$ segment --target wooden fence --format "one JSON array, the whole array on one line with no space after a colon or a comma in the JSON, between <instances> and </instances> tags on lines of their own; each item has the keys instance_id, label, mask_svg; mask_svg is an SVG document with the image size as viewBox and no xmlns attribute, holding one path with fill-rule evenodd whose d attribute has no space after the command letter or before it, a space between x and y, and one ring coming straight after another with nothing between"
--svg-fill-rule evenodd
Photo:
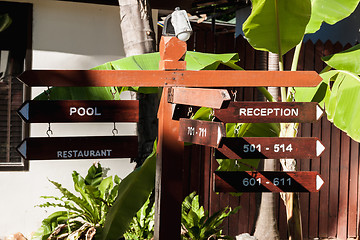
<instances>
[{"instance_id":1,"label":"wooden fence","mask_svg":"<svg viewBox=\"0 0 360 240\"><path fill-rule=\"evenodd\" d=\"M359 143L352 140L345 134L332 125L324 116L320 122L302 124L300 131L300 136L309 137L309 136L318 137L327 148L320 159L310 160L298 160L298 170L306 170L319 171L325 183L319 193L301 193L300 198L304 239L348 239L357 238L359 234L360 195L359 188ZM239 198L226 193L215 194L212 189L212 173L217 167L217 163L212 157L210 148L199 146L186 147L187 160L184 167L184 177L188 182L184 186L185 193L197 191L205 208L212 213L228 205L234 207L241 205L240 211L224 222L224 233L233 236L246 232L253 233L260 196L260 194L250 193L245 193ZM234 39L234 32L223 27L214 35L209 28L196 28L195 33L188 43L188 50L192 50L215 53L238 52L240 57L239 65L247 70L262 69L266 66L266 54L255 50L241 37ZM328 55L350 47L348 45L344 47L339 43L333 44L329 41L324 43L319 41L315 43L308 41L303 45L299 61L299 70L313 70L320 72L325 66L320 57ZM285 209L281 199L277 197L277 207L278 223L281 239L287 239L287 230ZM242 100L255 100L259 94L256 89L248 88L238 89L237 99ZM284 58L285 69L290 69L293 52L289 52Z\"/></svg>"}]
</instances>

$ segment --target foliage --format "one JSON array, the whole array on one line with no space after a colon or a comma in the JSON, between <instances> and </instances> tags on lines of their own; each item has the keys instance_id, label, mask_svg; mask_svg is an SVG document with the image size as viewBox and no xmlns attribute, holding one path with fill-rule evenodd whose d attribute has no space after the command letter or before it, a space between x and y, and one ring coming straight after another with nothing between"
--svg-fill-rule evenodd
<instances>
[{"instance_id":1,"label":"foliage","mask_svg":"<svg viewBox=\"0 0 360 240\"><path fill-rule=\"evenodd\" d=\"M252 0L252 11L250 15L243 25L243 31L248 41L255 49L267 51L280 54L280 55L284 54L295 46L301 41L310 18L311 8L310 0Z\"/></svg>"},{"instance_id":2,"label":"foliage","mask_svg":"<svg viewBox=\"0 0 360 240\"><path fill-rule=\"evenodd\" d=\"M72 176L75 190L80 196L74 194L57 182L49 180L61 193L63 197L47 196L41 198L54 200L54 202L49 202L39 205L39 207L56 207L65 208L65 211L58 211L52 214L47 218L42 221L42 225L32 239L84 239L85 234L87 239L92 239L95 234L103 227L106 216L116 197L117 197L119 185L121 180L118 176L113 177L104 177L103 169L100 164L94 164L89 169L85 179L74 170Z\"/></svg>"},{"instance_id":3,"label":"foliage","mask_svg":"<svg viewBox=\"0 0 360 240\"><path fill-rule=\"evenodd\" d=\"M144 240L142 239L148 240L152 239L154 234L154 212L155 214L154 205L155 207L153 200L152 202L150 196L143 206L137 213L133 219L128 230L125 232L124 236L126 240Z\"/></svg>"},{"instance_id":4,"label":"foliage","mask_svg":"<svg viewBox=\"0 0 360 240\"><path fill-rule=\"evenodd\" d=\"M129 226L135 215L147 200L149 195L154 188L155 180L156 156L156 143L155 141L153 151L144 162L142 166L136 169L125 178L121 182L118 195L114 203L107 216L104 227L102 232L101 239L106 240L116 240L123 236L123 235L129 228Z\"/></svg>"},{"instance_id":5,"label":"foliage","mask_svg":"<svg viewBox=\"0 0 360 240\"><path fill-rule=\"evenodd\" d=\"M205 213L203 206L200 206L199 201L199 196L194 192L187 196L184 200L182 204L182 216L181 220L182 228L182 239L200 240L221 239L232 239L230 236L222 235L221 224L223 223L224 219L231 215L236 213L240 207L236 207L233 211L229 206L224 209L216 212L210 216L207 211Z\"/></svg>"},{"instance_id":6,"label":"foliage","mask_svg":"<svg viewBox=\"0 0 360 240\"><path fill-rule=\"evenodd\" d=\"M12 20L8 14L0 14L0 32L4 31L11 25L12 21Z\"/></svg>"},{"instance_id":7,"label":"foliage","mask_svg":"<svg viewBox=\"0 0 360 240\"><path fill-rule=\"evenodd\" d=\"M356 120L359 112L359 105L355 102L360 94L359 89L359 50L360 46L358 45L343 52L324 57L323 59L328 65L323 71L321 76L324 80L315 88L295 88L295 92L289 87L286 98L286 88L282 92L282 101L315 101L320 102L325 109L329 120L355 140L360 142L360 122ZM272 0L265 0L259 1L255 0L253 10L243 27L246 36L253 47L259 49L258 41L266 40L265 46L260 49L274 52L273 49L287 49L287 42L281 42L295 35L286 31L282 31L283 27L280 24L280 31L273 29L273 34L266 33L266 39L262 37L265 32L261 30L267 24L263 22L265 19L274 23L273 19L276 19L281 16L286 16L286 13L281 13L285 8L280 7L288 1ZM350 15L355 9L360 0L351 0L347 1L337 0L311 0L312 7L311 14L311 18L307 26L306 32L315 32L319 29L322 22L333 24ZM302 22L304 18L302 16L291 14L287 18L282 20L279 18L279 22L290 23L297 21ZM296 70L301 45L297 45L294 56L292 70ZM303 38L304 33L302 29L298 28L294 25L293 31L296 31L296 36L301 33L300 40ZM301 14L307 14L309 10L296 8L294 9ZM264 9L265 4L275 11ZM296 93L294 99L289 92L291 91ZM307 1L299 0L291 0L297 2L305 3ZM275 51L281 55L286 51ZM280 66L282 66L282 56L280 56ZM248 35L252 32L255 32L259 34ZM336 70L328 72L332 67Z\"/></svg>"},{"instance_id":8,"label":"foliage","mask_svg":"<svg viewBox=\"0 0 360 240\"><path fill-rule=\"evenodd\" d=\"M349 16L355 9L358 4L359 0L345 0L347 1L339 0L311 0L312 7L310 20L306 28L306 33L313 33L319 30L323 21L329 24L334 24L343 19Z\"/></svg>"}]
</instances>

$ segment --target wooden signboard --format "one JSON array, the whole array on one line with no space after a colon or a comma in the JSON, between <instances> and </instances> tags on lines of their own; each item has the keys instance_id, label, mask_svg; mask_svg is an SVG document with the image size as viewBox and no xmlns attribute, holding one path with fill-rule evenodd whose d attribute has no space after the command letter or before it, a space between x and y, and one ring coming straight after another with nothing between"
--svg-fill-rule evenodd
<instances>
[{"instance_id":1,"label":"wooden signboard","mask_svg":"<svg viewBox=\"0 0 360 240\"><path fill-rule=\"evenodd\" d=\"M225 123L260 123L269 123L292 122L297 122L301 123L308 122L314 122L320 119L323 113L322 109L314 102L231 102L226 109L216 109L215 114L216 118Z\"/></svg>"},{"instance_id":2,"label":"wooden signboard","mask_svg":"<svg viewBox=\"0 0 360 240\"><path fill-rule=\"evenodd\" d=\"M246 71L224 70L188 71L134 70L28 70L21 74L18 79L28 86L39 86L88 87L134 86L147 87L208 87L212 88L217 87L260 87L264 86L283 87L315 87L322 81L321 77L314 71Z\"/></svg>"},{"instance_id":3,"label":"wooden signboard","mask_svg":"<svg viewBox=\"0 0 360 240\"><path fill-rule=\"evenodd\" d=\"M75 159L101 159L137 157L138 151L138 143L137 136L103 136L99 137L51 137L29 138L24 139L16 149L24 159L31 160L39 160L54 159L58 160Z\"/></svg>"},{"instance_id":4,"label":"wooden signboard","mask_svg":"<svg viewBox=\"0 0 360 240\"><path fill-rule=\"evenodd\" d=\"M74 122L138 122L139 110L139 104L137 100L108 100L90 101L68 100L57 101L47 100L41 101L26 101L19 108L18 113L23 120L28 123L46 123L53 122L51 123Z\"/></svg>"},{"instance_id":5,"label":"wooden signboard","mask_svg":"<svg viewBox=\"0 0 360 240\"><path fill-rule=\"evenodd\" d=\"M219 148L216 149L215 156L218 159L271 159L292 158L307 159L318 158L324 150L325 148L318 138L312 137L305 137L287 138L283 137L279 138L271 137L245 137L243 138L222 138Z\"/></svg>"},{"instance_id":6,"label":"wooden signboard","mask_svg":"<svg viewBox=\"0 0 360 240\"><path fill-rule=\"evenodd\" d=\"M213 147L218 147L221 139L226 136L225 127L223 123L197 120L187 119L182 118L179 122L179 141L188 142L196 144L208 146Z\"/></svg>"},{"instance_id":7,"label":"wooden signboard","mask_svg":"<svg viewBox=\"0 0 360 240\"><path fill-rule=\"evenodd\" d=\"M249 171L215 171L214 176L214 191L219 192L318 192L324 182L318 172L311 171L289 172L282 172L278 171L274 172L270 171L253 172Z\"/></svg>"},{"instance_id":8,"label":"wooden signboard","mask_svg":"<svg viewBox=\"0 0 360 240\"><path fill-rule=\"evenodd\" d=\"M227 90L225 89L218 89L196 88L186 88L174 87L169 89L169 102L179 104L197 106L204 107L208 107L216 109L220 109L224 104L225 102L229 102L231 98Z\"/></svg>"}]
</instances>

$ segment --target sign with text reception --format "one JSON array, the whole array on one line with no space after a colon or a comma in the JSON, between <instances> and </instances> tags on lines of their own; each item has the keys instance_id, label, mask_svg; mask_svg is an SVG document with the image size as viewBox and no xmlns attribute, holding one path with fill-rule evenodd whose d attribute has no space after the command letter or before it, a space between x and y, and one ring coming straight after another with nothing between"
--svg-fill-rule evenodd
<instances>
[{"instance_id":1,"label":"sign with text reception","mask_svg":"<svg viewBox=\"0 0 360 240\"><path fill-rule=\"evenodd\" d=\"M229 107L222 109L216 109L215 114L216 118L225 123L256 123L260 122L265 123L292 122L297 122L301 123L306 122L314 122L320 119L324 111L319 107L317 103L313 102L230 102Z\"/></svg>"}]
</instances>

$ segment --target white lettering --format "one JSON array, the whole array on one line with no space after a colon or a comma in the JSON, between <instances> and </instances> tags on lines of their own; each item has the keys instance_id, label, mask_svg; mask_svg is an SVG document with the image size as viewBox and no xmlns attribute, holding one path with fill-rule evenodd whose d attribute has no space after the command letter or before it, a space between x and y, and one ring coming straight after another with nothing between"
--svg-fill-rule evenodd
<instances>
[{"instance_id":1,"label":"white lettering","mask_svg":"<svg viewBox=\"0 0 360 240\"><path fill-rule=\"evenodd\" d=\"M266 108L262 108L261 111L261 116L267 116L266 113Z\"/></svg>"},{"instance_id":2,"label":"white lettering","mask_svg":"<svg viewBox=\"0 0 360 240\"><path fill-rule=\"evenodd\" d=\"M240 108L239 114L240 116L245 115L246 117L246 108Z\"/></svg>"},{"instance_id":3,"label":"white lettering","mask_svg":"<svg viewBox=\"0 0 360 240\"><path fill-rule=\"evenodd\" d=\"M70 116L74 113L76 113L76 108L74 107L70 107Z\"/></svg>"},{"instance_id":4,"label":"white lettering","mask_svg":"<svg viewBox=\"0 0 360 240\"><path fill-rule=\"evenodd\" d=\"M81 107L80 108L79 107L77 111L78 115L83 116L84 116L86 111L85 112L85 108Z\"/></svg>"},{"instance_id":5,"label":"white lettering","mask_svg":"<svg viewBox=\"0 0 360 240\"><path fill-rule=\"evenodd\" d=\"M86 113L88 116L92 116L94 113L94 109L92 108L88 108L86 109Z\"/></svg>"},{"instance_id":6,"label":"white lettering","mask_svg":"<svg viewBox=\"0 0 360 240\"><path fill-rule=\"evenodd\" d=\"M255 116L259 116L260 114L260 110L261 109L258 108L254 109L254 114Z\"/></svg>"},{"instance_id":7,"label":"white lettering","mask_svg":"<svg viewBox=\"0 0 360 240\"><path fill-rule=\"evenodd\" d=\"M62 158L62 151L57 151L57 156L58 158Z\"/></svg>"},{"instance_id":8,"label":"white lettering","mask_svg":"<svg viewBox=\"0 0 360 240\"><path fill-rule=\"evenodd\" d=\"M298 108L294 109L291 109L292 113L290 114L293 116L298 116L299 112L298 114Z\"/></svg>"},{"instance_id":9,"label":"white lettering","mask_svg":"<svg viewBox=\"0 0 360 240\"><path fill-rule=\"evenodd\" d=\"M273 113L273 109L272 108L268 108L267 111L267 115L271 115Z\"/></svg>"},{"instance_id":10,"label":"white lettering","mask_svg":"<svg viewBox=\"0 0 360 240\"><path fill-rule=\"evenodd\" d=\"M252 116L253 114L253 108L248 108L247 110L247 114L248 116Z\"/></svg>"},{"instance_id":11,"label":"white lettering","mask_svg":"<svg viewBox=\"0 0 360 240\"><path fill-rule=\"evenodd\" d=\"M102 114L97 112L97 108L95 106L95 115L98 116Z\"/></svg>"},{"instance_id":12,"label":"white lettering","mask_svg":"<svg viewBox=\"0 0 360 240\"><path fill-rule=\"evenodd\" d=\"M284 109L284 114L285 116L289 116L291 113L290 109Z\"/></svg>"}]
</instances>

